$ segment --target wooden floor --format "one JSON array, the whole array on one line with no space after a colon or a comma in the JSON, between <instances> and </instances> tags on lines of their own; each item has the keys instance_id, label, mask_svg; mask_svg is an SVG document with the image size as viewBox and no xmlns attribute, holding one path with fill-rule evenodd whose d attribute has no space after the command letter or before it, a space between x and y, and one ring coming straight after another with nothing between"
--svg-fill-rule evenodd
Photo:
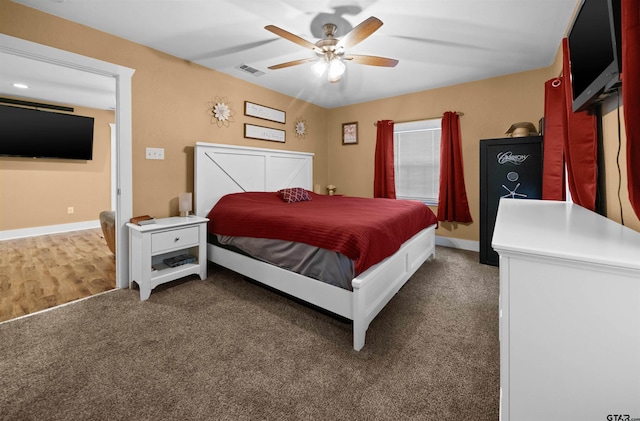
<instances>
[{"instance_id":1,"label":"wooden floor","mask_svg":"<svg viewBox=\"0 0 640 421\"><path fill-rule=\"evenodd\" d=\"M11 240L0 241L0 322L86 297L115 288L115 257L108 248L100 228Z\"/></svg>"}]
</instances>

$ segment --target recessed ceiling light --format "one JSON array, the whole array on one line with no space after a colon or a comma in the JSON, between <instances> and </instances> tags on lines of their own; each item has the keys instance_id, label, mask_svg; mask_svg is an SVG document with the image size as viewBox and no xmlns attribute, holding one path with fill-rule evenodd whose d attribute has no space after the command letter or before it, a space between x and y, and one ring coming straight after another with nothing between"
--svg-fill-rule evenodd
<instances>
[{"instance_id":1,"label":"recessed ceiling light","mask_svg":"<svg viewBox=\"0 0 640 421\"><path fill-rule=\"evenodd\" d=\"M14 83L13 86L20 89L28 89L29 87L28 85L21 83Z\"/></svg>"}]
</instances>

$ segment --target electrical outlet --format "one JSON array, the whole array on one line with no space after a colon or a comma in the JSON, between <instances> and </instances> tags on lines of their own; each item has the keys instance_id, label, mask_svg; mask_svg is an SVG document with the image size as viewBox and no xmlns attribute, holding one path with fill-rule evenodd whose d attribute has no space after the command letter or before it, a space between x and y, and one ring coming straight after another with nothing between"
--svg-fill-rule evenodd
<instances>
[{"instance_id":1,"label":"electrical outlet","mask_svg":"<svg viewBox=\"0 0 640 421\"><path fill-rule=\"evenodd\" d=\"M74 212L74 207L68 207L67 212L69 214L73 214Z\"/></svg>"},{"instance_id":2,"label":"electrical outlet","mask_svg":"<svg viewBox=\"0 0 640 421\"><path fill-rule=\"evenodd\" d=\"M147 147L146 150L146 159L151 160L164 160L164 149L162 148L151 148Z\"/></svg>"}]
</instances>

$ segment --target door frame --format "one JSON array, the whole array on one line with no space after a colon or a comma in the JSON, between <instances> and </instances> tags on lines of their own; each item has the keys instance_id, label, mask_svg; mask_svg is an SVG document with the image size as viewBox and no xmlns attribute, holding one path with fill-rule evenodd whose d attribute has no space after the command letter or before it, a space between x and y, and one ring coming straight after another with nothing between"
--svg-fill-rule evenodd
<instances>
[{"instance_id":1,"label":"door frame","mask_svg":"<svg viewBox=\"0 0 640 421\"><path fill-rule=\"evenodd\" d=\"M0 51L4 53L41 61L83 71L115 78L116 84L115 162L116 172L115 176L116 202L115 206L116 216L116 288L123 288L128 287L129 272L129 252L128 231L126 224L132 216L132 130L131 79L135 70L122 66L36 43L0 33Z\"/></svg>"}]
</instances>

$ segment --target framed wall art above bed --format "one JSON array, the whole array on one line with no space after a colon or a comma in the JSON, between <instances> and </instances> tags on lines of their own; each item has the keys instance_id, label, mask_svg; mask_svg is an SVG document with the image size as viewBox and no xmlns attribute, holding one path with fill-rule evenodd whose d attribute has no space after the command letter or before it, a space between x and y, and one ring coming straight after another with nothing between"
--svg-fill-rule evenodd
<instances>
[{"instance_id":1,"label":"framed wall art above bed","mask_svg":"<svg viewBox=\"0 0 640 421\"><path fill-rule=\"evenodd\" d=\"M245 108L244 113L245 115L262 119L276 122L284 124L286 121L286 113L283 111L269 107L247 101L245 101Z\"/></svg>"},{"instance_id":2,"label":"framed wall art above bed","mask_svg":"<svg viewBox=\"0 0 640 421\"><path fill-rule=\"evenodd\" d=\"M280 142L284 143L286 140L286 134L285 130L272 128L261 126L245 123L244 126L244 137L247 138Z\"/></svg>"}]
</instances>

